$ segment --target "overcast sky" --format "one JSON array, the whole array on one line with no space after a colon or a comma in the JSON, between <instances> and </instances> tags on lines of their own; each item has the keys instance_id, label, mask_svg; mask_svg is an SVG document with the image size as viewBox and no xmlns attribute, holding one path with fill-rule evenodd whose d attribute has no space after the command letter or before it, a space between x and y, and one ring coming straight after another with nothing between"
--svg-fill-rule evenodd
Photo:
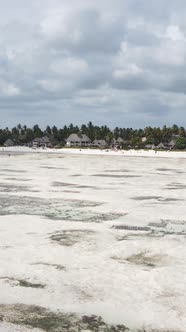
<instances>
[{"instance_id":1,"label":"overcast sky","mask_svg":"<svg viewBox=\"0 0 186 332\"><path fill-rule=\"evenodd\" d=\"M186 126L186 0L27 0L0 0L0 127L13 126L19 123L30 125L37 123L42 126L55 124L59 127L69 123L80 124L90 121L99 125L106 124L111 127L144 127L148 125L157 126L176 124Z\"/></svg>"}]
</instances>

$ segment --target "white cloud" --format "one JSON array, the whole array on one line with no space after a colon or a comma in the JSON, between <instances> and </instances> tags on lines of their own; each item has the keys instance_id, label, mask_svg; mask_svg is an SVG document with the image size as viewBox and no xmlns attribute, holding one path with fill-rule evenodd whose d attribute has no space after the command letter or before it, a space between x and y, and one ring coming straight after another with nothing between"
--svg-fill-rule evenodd
<instances>
[{"instance_id":1,"label":"white cloud","mask_svg":"<svg viewBox=\"0 0 186 332\"><path fill-rule=\"evenodd\" d=\"M174 41L186 41L185 37L183 32L181 31L179 26L177 26L171 25L167 27L166 36L168 38Z\"/></svg>"},{"instance_id":2,"label":"white cloud","mask_svg":"<svg viewBox=\"0 0 186 332\"><path fill-rule=\"evenodd\" d=\"M183 65L185 64L186 44L182 42L178 41L163 41L165 42L161 42L160 47L155 49L153 56L155 59L156 60L162 64L167 65L179 65L177 66Z\"/></svg>"},{"instance_id":3,"label":"white cloud","mask_svg":"<svg viewBox=\"0 0 186 332\"><path fill-rule=\"evenodd\" d=\"M81 120L88 118L86 107L91 108L90 120L97 121L104 118L104 107L110 112L105 121L112 123L116 114L119 122L127 115L127 122L136 117L136 126L145 121L143 108L150 114L148 118L157 123L162 121L162 110L165 106L168 122L168 108L172 117L172 110L176 110L174 98L176 94L177 117L180 122L184 122L183 116L186 87L186 41L185 37L186 31L185 18L186 2L182 0L175 1L167 0L153 2L144 0L104 0L100 1L74 0L33 0L26 5L24 0L6 1L0 0L1 9L0 18L1 33L0 40L0 105L7 109L7 125L13 104L23 115L27 108L34 110L30 113L30 122L37 122L38 108L48 109L45 121L56 121L62 112L64 120L69 118L63 113L62 108L69 111L72 119L77 119L77 115L82 106ZM51 118L49 113L50 106L53 111ZM168 94L171 98L162 98Z\"/></svg>"},{"instance_id":4,"label":"white cloud","mask_svg":"<svg viewBox=\"0 0 186 332\"><path fill-rule=\"evenodd\" d=\"M59 59L55 62L51 64L51 69L55 74L59 76L68 78L73 79L73 77L76 78L78 78L87 73L88 69L88 65L83 59L79 59L70 57L69 58Z\"/></svg>"},{"instance_id":5,"label":"white cloud","mask_svg":"<svg viewBox=\"0 0 186 332\"><path fill-rule=\"evenodd\" d=\"M21 92L20 88L11 83L7 83L7 82L0 81L0 95L3 97L15 97L20 95L21 93Z\"/></svg>"},{"instance_id":6,"label":"white cloud","mask_svg":"<svg viewBox=\"0 0 186 332\"><path fill-rule=\"evenodd\" d=\"M134 77L139 75L143 73L143 71L140 67L135 64L130 64L125 67L127 68L120 69L116 69L113 73L113 77L116 79L120 79L132 76L134 76Z\"/></svg>"},{"instance_id":7,"label":"white cloud","mask_svg":"<svg viewBox=\"0 0 186 332\"><path fill-rule=\"evenodd\" d=\"M55 93L61 90L61 82L57 80L51 80L53 79L48 80L46 79L42 79L44 80L39 80L37 83L39 88L40 87L42 89L52 93Z\"/></svg>"}]
</instances>

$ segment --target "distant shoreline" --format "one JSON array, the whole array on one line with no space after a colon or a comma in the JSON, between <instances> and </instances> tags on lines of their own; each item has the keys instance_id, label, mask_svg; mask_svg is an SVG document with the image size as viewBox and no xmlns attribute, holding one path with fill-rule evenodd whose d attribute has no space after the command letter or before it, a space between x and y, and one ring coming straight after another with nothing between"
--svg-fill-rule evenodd
<instances>
[{"instance_id":1,"label":"distant shoreline","mask_svg":"<svg viewBox=\"0 0 186 332\"><path fill-rule=\"evenodd\" d=\"M146 157L165 158L186 159L186 151L165 151L143 150L120 150L102 149L104 150L96 149L87 149L67 148L57 149L51 148L53 149L47 148L44 149L38 148L35 149L21 146L15 146L13 147L1 147L0 150L0 155L6 154L8 153L15 154L34 153L32 154L39 153L43 153L63 155L85 155L114 156L141 157Z\"/></svg>"}]
</instances>

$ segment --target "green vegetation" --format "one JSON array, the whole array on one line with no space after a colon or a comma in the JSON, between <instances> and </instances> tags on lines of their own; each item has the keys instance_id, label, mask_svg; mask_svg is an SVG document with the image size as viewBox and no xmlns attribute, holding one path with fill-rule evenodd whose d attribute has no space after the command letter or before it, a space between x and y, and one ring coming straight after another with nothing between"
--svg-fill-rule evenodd
<instances>
[{"instance_id":1,"label":"green vegetation","mask_svg":"<svg viewBox=\"0 0 186 332\"><path fill-rule=\"evenodd\" d=\"M176 142L176 149L181 150L182 150L186 149L186 137L179 137Z\"/></svg>"},{"instance_id":2,"label":"green vegetation","mask_svg":"<svg viewBox=\"0 0 186 332\"><path fill-rule=\"evenodd\" d=\"M17 145L22 145L29 144L35 138L39 138L46 136L49 138L52 145L59 148L64 146L68 137L74 133L78 134L82 133L87 135L93 142L94 139L101 140L105 140L109 146L116 140L120 139L119 147L124 148L148 148L148 145L153 145L158 146L159 143L166 144L173 140L174 140L174 149L182 150L186 148L186 129L183 127L178 127L176 124L171 127L163 126L162 128L156 127L153 128L149 126L143 129L122 128L116 127L113 131L105 125L101 126L93 125L91 121L86 125L79 126L71 124L68 126L65 125L61 128L47 126L43 131L37 124L30 128L25 125L23 126L19 124L15 127L11 129L8 128L0 129L0 145L3 146L7 139L11 139Z\"/></svg>"}]
</instances>

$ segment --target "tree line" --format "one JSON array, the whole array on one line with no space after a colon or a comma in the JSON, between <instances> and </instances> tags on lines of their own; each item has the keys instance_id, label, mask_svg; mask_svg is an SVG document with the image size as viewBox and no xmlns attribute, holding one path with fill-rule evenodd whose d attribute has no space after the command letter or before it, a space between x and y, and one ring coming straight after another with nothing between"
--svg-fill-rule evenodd
<instances>
[{"instance_id":1,"label":"tree line","mask_svg":"<svg viewBox=\"0 0 186 332\"><path fill-rule=\"evenodd\" d=\"M120 136L124 141L122 144L124 147L129 145L132 147L137 147L141 148L149 144L154 144L156 147L160 142L165 143L169 142L172 138L176 139L177 143L177 148L182 149L186 149L186 131L184 127L180 126L180 127L175 124L171 127L167 127L165 124L162 128L158 127L145 127L144 129L122 128L117 127L112 131L107 125L101 126L94 125L90 121L88 124L84 124L80 126L75 125L71 124L69 126L65 125L61 128L57 128L56 126L47 126L43 131L37 124L30 128L25 125L19 124L11 129L7 128L3 129L0 129L0 145L3 145L7 139L11 139L17 144L21 145L28 144L35 138L40 138L46 136L50 138L51 142L55 145L64 146L65 144L65 140L73 133L80 134L82 133L87 135L91 140L98 139L105 140L109 145L113 140L117 140ZM142 139L145 138L145 141Z\"/></svg>"}]
</instances>

